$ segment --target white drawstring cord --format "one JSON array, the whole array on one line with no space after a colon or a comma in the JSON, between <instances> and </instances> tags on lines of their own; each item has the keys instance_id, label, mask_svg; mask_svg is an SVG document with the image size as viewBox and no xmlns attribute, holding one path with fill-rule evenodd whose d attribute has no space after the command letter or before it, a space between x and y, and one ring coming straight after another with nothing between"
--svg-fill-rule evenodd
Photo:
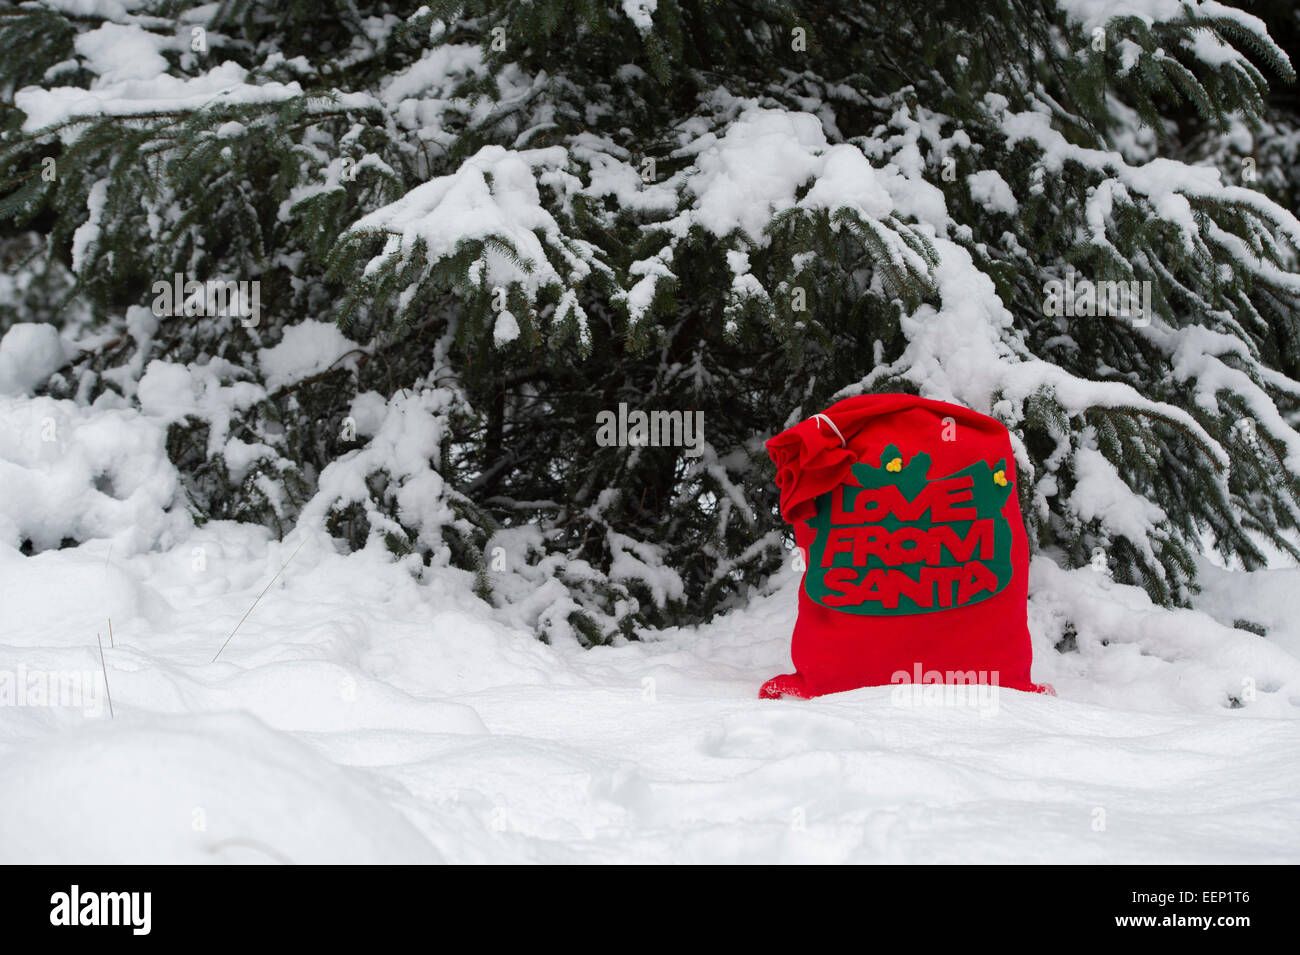
<instances>
[{"instance_id":1,"label":"white drawstring cord","mask_svg":"<svg viewBox=\"0 0 1300 955\"><path fill-rule=\"evenodd\" d=\"M847 443L842 434L831 419L826 415L822 413L818 413L813 416L813 420L819 421L824 420L831 428L840 439L842 447L846 447Z\"/></svg>"}]
</instances>

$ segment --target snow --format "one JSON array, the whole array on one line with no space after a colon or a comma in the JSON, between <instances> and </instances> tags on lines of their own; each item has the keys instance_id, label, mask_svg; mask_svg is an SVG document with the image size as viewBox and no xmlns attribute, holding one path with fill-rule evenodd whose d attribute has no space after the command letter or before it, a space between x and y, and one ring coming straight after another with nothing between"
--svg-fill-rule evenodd
<instances>
[{"instance_id":1,"label":"snow","mask_svg":"<svg viewBox=\"0 0 1300 955\"><path fill-rule=\"evenodd\" d=\"M1111 17L1136 16L1150 26L1159 23L1178 23L1188 19L1229 21L1251 36L1252 45L1267 50L1281 61L1289 61L1285 53L1271 38L1263 21L1254 15L1214 0L1056 0L1056 6L1087 33L1106 26ZM1242 64L1250 62L1242 53L1211 38L1202 31L1198 31L1189 49L1203 64L1215 69L1228 64Z\"/></svg>"},{"instance_id":2,"label":"snow","mask_svg":"<svg viewBox=\"0 0 1300 955\"><path fill-rule=\"evenodd\" d=\"M1183 0L1056 0L1056 6L1065 11L1071 20L1077 22L1087 33L1099 26L1104 26L1111 18L1121 16L1134 16L1140 18L1149 26L1157 22L1166 22L1179 17L1183 7ZM1200 0L1191 0L1188 6L1195 6Z\"/></svg>"},{"instance_id":3,"label":"snow","mask_svg":"<svg viewBox=\"0 0 1300 955\"><path fill-rule=\"evenodd\" d=\"M129 12L139 10L148 0L44 0L46 6L69 15L82 18L102 18L106 20L120 20L126 17Z\"/></svg>"},{"instance_id":4,"label":"snow","mask_svg":"<svg viewBox=\"0 0 1300 955\"><path fill-rule=\"evenodd\" d=\"M25 394L44 381L67 361L69 356L58 330L53 325L37 323L18 323L11 326L0 340L0 395Z\"/></svg>"},{"instance_id":5,"label":"snow","mask_svg":"<svg viewBox=\"0 0 1300 955\"><path fill-rule=\"evenodd\" d=\"M101 540L28 558L1 548L0 673L100 674L96 633L101 633L114 715L75 706L9 706L0 727L0 860L48 862L502 862L957 862L962 861L1283 862L1300 860L1300 661L1271 641L1215 623L1204 613L1153 608L1143 593L1085 569L1067 574L1036 558L1032 607L1037 677L1057 684L1057 699L1003 691L974 705L937 705L882 686L805 702L756 700L758 682L786 667L796 597L793 582L706 627L647 634L647 641L584 651L571 642L548 646L500 622L468 593L464 573L443 569L418 581L375 549L341 557L323 536L268 542L262 529L214 521L171 549L125 556ZM1067 608L1082 620L1076 653L1053 652L1057 614ZM302 548L214 664L211 659L256 595L302 542ZM1255 701L1228 710L1225 696L1248 674L1258 681Z\"/></svg>"},{"instance_id":6,"label":"snow","mask_svg":"<svg viewBox=\"0 0 1300 955\"><path fill-rule=\"evenodd\" d=\"M1156 158L1139 165L1130 165L1119 152L1075 146L1051 125L1050 117L1043 111L1004 112L1001 118L1008 146L1029 140L1043 150L1042 164L1049 173L1060 174L1067 161L1115 176L1124 187L1146 197L1160 218L1176 225L1183 235L1186 248L1192 250L1192 240L1201 235L1191 200L1238 203L1259 216L1295 247L1300 247L1300 220L1253 189L1223 184L1220 170L1205 166L1196 166L1166 158ZM1237 255L1243 267L1257 255Z\"/></svg>"},{"instance_id":7,"label":"snow","mask_svg":"<svg viewBox=\"0 0 1300 955\"><path fill-rule=\"evenodd\" d=\"M1071 495L1072 507L1082 521L1098 520L1103 528L1136 542L1145 543L1158 526L1166 521L1166 514L1154 501L1133 494L1112 463L1099 451L1092 447L1081 447L1075 452L1074 460L1075 486ZM1092 441L1095 437L1088 428L1085 432L1085 441Z\"/></svg>"},{"instance_id":8,"label":"snow","mask_svg":"<svg viewBox=\"0 0 1300 955\"><path fill-rule=\"evenodd\" d=\"M797 186L820 173L824 163L817 154L828 146L819 121L813 115L761 109L746 112L719 137L711 133L696 144L695 174L687 186L695 198L694 207L668 227L680 235L695 224L720 237L740 228L753 242L760 236L775 212L794 205Z\"/></svg>"},{"instance_id":9,"label":"snow","mask_svg":"<svg viewBox=\"0 0 1300 955\"><path fill-rule=\"evenodd\" d=\"M373 541L381 542L387 531L403 536L403 530L374 507L366 480L378 471L388 473L401 517L420 529L421 539L445 561L446 546L439 538L440 528L452 520L443 492L443 480L434 467L445 432L447 411L456 403L457 395L447 387L409 392L402 390L387 402L371 392L355 398L350 410L359 434L371 437L364 448L343 455L326 466L319 476L317 493L304 509L300 520L304 527L322 529L332 506L356 502L365 506Z\"/></svg>"},{"instance_id":10,"label":"snow","mask_svg":"<svg viewBox=\"0 0 1300 955\"><path fill-rule=\"evenodd\" d=\"M171 545L189 529L189 516L172 508L178 493L178 478L163 452L164 431L136 413L120 409L94 409L49 397L0 399L0 550L16 548L29 539L37 550L59 547L64 538L112 540L120 553ZM14 579L5 573L3 602L12 602ZM52 590L46 599L59 600Z\"/></svg>"},{"instance_id":11,"label":"snow","mask_svg":"<svg viewBox=\"0 0 1300 955\"><path fill-rule=\"evenodd\" d=\"M794 207L834 211L845 206L872 220L887 217L895 207L891 180L898 178L896 169L876 170L856 145L829 144L819 118L807 113L753 107L745 109L721 136L708 132L683 151L697 155L685 186L694 199L692 207L665 225L679 237L696 225L721 238L739 229L751 243L758 243L774 213ZM797 190L814 179L804 198L796 200ZM907 248L899 241L900 254Z\"/></svg>"},{"instance_id":12,"label":"snow","mask_svg":"<svg viewBox=\"0 0 1300 955\"><path fill-rule=\"evenodd\" d=\"M75 140L78 130L62 128L81 120L104 116L131 117L233 105L273 104L304 95L299 83L249 82L249 71L234 62L226 60L195 76L171 76L163 51L188 52L188 39L175 34L148 31L135 22L121 23L142 4L137 0L57 0L47 5L73 16L108 20L74 37L74 48L86 69L94 75L88 90L73 86L41 87L29 86L14 93L14 104L27 115L22 128L26 132L57 131L65 141ZM371 105L376 101L363 94L343 94L336 102L354 106Z\"/></svg>"},{"instance_id":13,"label":"snow","mask_svg":"<svg viewBox=\"0 0 1300 955\"><path fill-rule=\"evenodd\" d=\"M40 859L52 863L108 862L142 856L184 863L279 862L316 863L437 862L440 856L403 816L347 771L246 714L225 713L160 721L140 721L129 727L100 724L64 735L46 746L21 748L0 783L0 804L20 809L0 823L8 859ZM302 813L263 813L266 803L302 806Z\"/></svg>"},{"instance_id":14,"label":"snow","mask_svg":"<svg viewBox=\"0 0 1300 955\"><path fill-rule=\"evenodd\" d=\"M93 261L92 255L100 237L100 225L106 204L109 181L106 177L97 181L90 189L87 196L87 220L78 227L73 236L71 252L71 266L75 273L82 274Z\"/></svg>"},{"instance_id":15,"label":"snow","mask_svg":"<svg viewBox=\"0 0 1300 955\"><path fill-rule=\"evenodd\" d=\"M377 524L371 546L345 555L320 527L328 501L364 497L363 476L385 461L405 513L436 528L451 515L413 513L441 501L430 466L454 395L446 389L356 397L351 411L368 444L328 466L297 530L279 542L262 527L215 520L197 527L177 504L179 478L161 450L168 419L190 403L212 400L221 369L151 363L141 387L144 412L22 396L0 400L0 582L0 760L0 862L428 862L860 862L864 861L1297 862L1300 853L1300 632L1290 608L1300 569L1242 573L1208 567L1198 608L1173 611L1089 568L1065 572L1044 555L1033 558L1029 614L1037 680L1054 683L1058 698L988 688L968 701L879 686L809 701L758 701L762 679L788 669L798 575L786 572L769 593L703 627L672 629L585 651L557 625L548 645L532 637L533 615L555 604L559 582L543 575L500 610L473 597L470 573L390 556ZM612 536L618 575L646 580L661 600L681 597L682 582L636 542ZM526 527L504 529L489 543L515 562L540 541ZM56 442L39 440L51 420Z\"/></svg>"},{"instance_id":16,"label":"snow","mask_svg":"<svg viewBox=\"0 0 1300 955\"><path fill-rule=\"evenodd\" d=\"M515 341L519 336L521 332L517 319L507 310L502 310L498 315L494 323L493 336L494 343L499 346Z\"/></svg>"},{"instance_id":17,"label":"snow","mask_svg":"<svg viewBox=\"0 0 1300 955\"><path fill-rule=\"evenodd\" d=\"M233 380L245 376L243 370L221 359L213 359L205 364L192 363L184 366L159 360L150 361L139 381L137 395L141 410L148 416L162 423L174 423L192 415L202 419L209 424L209 452L214 453L225 445L233 418L266 396L266 391L262 386L246 381Z\"/></svg>"},{"instance_id":18,"label":"snow","mask_svg":"<svg viewBox=\"0 0 1300 955\"><path fill-rule=\"evenodd\" d=\"M249 71L233 62L228 61L196 77L179 77L163 74L146 79L129 79L106 83L99 79L87 90L75 87L57 87L50 89L27 87L14 93L14 103L27 117L22 127L24 132L32 133L59 127L74 120L102 116L145 116L156 113L222 106L277 103L301 95L303 91L297 82L245 83Z\"/></svg>"},{"instance_id":19,"label":"snow","mask_svg":"<svg viewBox=\"0 0 1300 955\"><path fill-rule=\"evenodd\" d=\"M417 62L385 79L379 98L391 110L401 109L404 101L424 98L435 99L441 94L449 93L453 80L478 73L484 67L481 47L471 44L449 44L426 50Z\"/></svg>"},{"instance_id":20,"label":"snow","mask_svg":"<svg viewBox=\"0 0 1300 955\"><path fill-rule=\"evenodd\" d=\"M653 547L611 530L606 534L612 558L609 574L610 580L638 580L646 584L656 605L663 606L668 599L679 600L685 596L684 584L676 572L663 564L659 552Z\"/></svg>"},{"instance_id":21,"label":"snow","mask_svg":"<svg viewBox=\"0 0 1300 955\"><path fill-rule=\"evenodd\" d=\"M273 392L333 366L348 353L357 350L357 345L345 336L334 323L307 319L286 328L282 339L277 345L259 351L259 364L268 390Z\"/></svg>"},{"instance_id":22,"label":"snow","mask_svg":"<svg viewBox=\"0 0 1300 955\"><path fill-rule=\"evenodd\" d=\"M1198 564L1198 581L1202 589L1195 601L1196 607L1228 626L1244 621L1267 629L1270 642L1276 643L1292 655L1300 656L1300 619L1294 611L1296 574L1288 569L1264 570L1248 574L1230 571L1204 560Z\"/></svg>"},{"instance_id":23,"label":"snow","mask_svg":"<svg viewBox=\"0 0 1300 955\"><path fill-rule=\"evenodd\" d=\"M657 11L658 0L622 0L621 5L624 13L636 26L643 33L649 33L653 28L653 14Z\"/></svg>"},{"instance_id":24,"label":"snow","mask_svg":"<svg viewBox=\"0 0 1300 955\"><path fill-rule=\"evenodd\" d=\"M95 29L77 35L74 41L75 51L85 59L87 68L100 77L99 82L113 84L134 80L148 80L168 70L167 60L157 51L165 45L176 46L169 39L145 30L136 24L126 25L106 23Z\"/></svg>"},{"instance_id":25,"label":"snow","mask_svg":"<svg viewBox=\"0 0 1300 955\"><path fill-rule=\"evenodd\" d=\"M1014 214L1018 211L1019 205L1008 185L996 170L982 170L967 176L967 182L973 199L991 212Z\"/></svg>"},{"instance_id":26,"label":"snow","mask_svg":"<svg viewBox=\"0 0 1300 955\"><path fill-rule=\"evenodd\" d=\"M582 131L568 139L567 148L573 160L588 168L589 183L582 190L583 194L594 198L613 197L619 208L638 211L669 213L677 207L675 191L660 184L647 185L625 149L607 137L599 136L590 131Z\"/></svg>"},{"instance_id":27,"label":"snow","mask_svg":"<svg viewBox=\"0 0 1300 955\"><path fill-rule=\"evenodd\" d=\"M462 244L476 240L488 242L473 269L478 282L491 288L520 284L531 293L544 286L583 278L591 271L587 263L575 257L563 246L560 226L541 203L535 169L563 166L567 158L563 147L515 151L487 145L463 163L455 173L432 180L409 191L402 198L359 219L348 229L351 234L388 233L391 237L383 252L368 264L367 270L377 269L396 251L407 257L414 255L418 244L423 243L427 261L432 262L454 253ZM567 261L567 274L562 278L548 256L543 242ZM490 243L508 243L518 261Z\"/></svg>"},{"instance_id":28,"label":"snow","mask_svg":"<svg viewBox=\"0 0 1300 955\"><path fill-rule=\"evenodd\" d=\"M908 171L893 163L875 166L857 145L829 143L821 118L805 112L759 107L754 102L719 95L738 115L722 132L684 130L677 156L694 157L693 164L667 181L650 185L630 205L649 209L678 191L689 201L684 210L656 227L669 233L669 243L649 257L633 262L628 274L642 277L623 297L633 322L641 321L654 301L659 281L673 277L670 265L678 243L697 229L719 238L735 236L751 249L768 244L766 229L775 214L793 209L853 215L877 237L894 265L906 264L922 276L929 270L926 262L886 221L896 214L929 216L936 220L947 219L941 191L924 180L920 164ZM735 273L740 294L767 294L742 273ZM610 176L601 177L601 191L609 189Z\"/></svg>"},{"instance_id":29,"label":"snow","mask_svg":"<svg viewBox=\"0 0 1300 955\"><path fill-rule=\"evenodd\" d=\"M1055 684L1056 698L993 689L966 701L878 686L810 701L758 701L763 679L788 669L798 575L784 573L769 593L705 626L641 633L642 640L582 650L564 620L563 585L542 567L531 577L493 567L512 601L495 609L472 595L473 575L447 566L435 529L452 520L433 468L457 394L445 388L357 396L350 412L366 444L327 466L296 530L281 542L257 525L191 521L163 447L168 423L184 413L231 414L255 392L218 361L188 366L154 361L140 382L140 409L24 396L0 399L0 760L0 861L80 862L387 861L504 862L850 862L865 861L1298 862L1300 854L1300 633L1290 609L1300 570L1235 573L1210 567L1197 609L1169 610L1153 605L1145 592L1087 568L1065 572L1044 555L1033 558L1029 614L1037 680ZM370 546L346 555L322 530L331 502L368 499L364 478L382 465L404 521L435 531L433 566L389 554L382 535L394 529L374 512ZM645 580L659 602L682 597L682 581L648 549L611 532L615 577ZM503 528L488 544L515 564L540 543L534 528ZM1111 521L1135 520L1112 474L1095 478ZM309 354L314 365L341 343ZM311 328L304 342L330 338Z\"/></svg>"}]
</instances>

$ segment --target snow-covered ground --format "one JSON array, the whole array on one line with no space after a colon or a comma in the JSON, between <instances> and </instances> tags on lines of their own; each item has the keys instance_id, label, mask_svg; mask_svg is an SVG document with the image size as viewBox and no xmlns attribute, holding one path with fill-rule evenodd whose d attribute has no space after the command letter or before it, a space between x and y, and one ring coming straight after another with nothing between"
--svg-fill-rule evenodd
<instances>
[{"instance_id":1,"label":"snow-covered ground","mask_svg":"<svg viewBox=\"0 0 1300 955\"><path fill-rule=\"evenodd\" d=\"M1238 615L1231 594L1278 629L1268 639L1214 623L1207 613L1153 610L1141 593L1086 570L1066 574L1040 557L1034 564L1035 678L1054 682L1058 698L1008 692L949 706L876 687L807 702L756 700L759 682L787 667L795 581L704 628L651 635L643 642L592 650L543 644L499 621L455 570L426 571L423 581L374 551L342 556L323 534L270 542L260 528L213 522L167 550L116 556L105 539L29 557L0 546L0 667L10 694L0 714L0 862L575 861L908 861L1300 861L1300 639L1300 628L1282 609L1300 571L1275 571L1207 590L1207 606L1218 615ZM1066 610L1083 622L1070 654L1051 648ZM214 663L213 656L286 559L289 563ZM102 638L113 716L104 695L97 635Z\"/></svg>"},{"instance_id":2,"label":"snow-covered ground","mask_svg":"<svg viewBox=\"0 0 1300 955\"><path fill-rule=\"evenodd\" d=\"M381 544L346 555L324 531L316 501L283 542L253 524L193 523L163 445L171 408L225 394L157 364L139 410L108 394L92 405L28 396L20 374L66 349L53 339L9 362L0 407L0 862L635 861L1300 861L1300 569L1242 573L1206 565L1197 610L1168 610L1090 567L1066 572L1045 555L1032 561L1030 613L1036 680L1055 684L1057 698L1003 691L961 702L882 686L804 702L757 700L761 681L786 670L799 579L793 571L746 607L698 628L644 634L641 641L591 650L533 639L521 575L501 582L517 609L494 609L473 596L471 575L411 557L395 562ZM428 416L418 397L391 410L393 447L428 464L419 428Z\"/></svg>"}]
</instances>

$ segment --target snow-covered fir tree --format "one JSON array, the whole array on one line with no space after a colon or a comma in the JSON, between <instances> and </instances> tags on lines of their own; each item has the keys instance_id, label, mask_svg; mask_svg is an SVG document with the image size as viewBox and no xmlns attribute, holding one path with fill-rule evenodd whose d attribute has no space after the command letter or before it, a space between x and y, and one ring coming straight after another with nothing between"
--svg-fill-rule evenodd
<instances>
[{"instance_id":1,"label":"snow-covered fir tree","mask_svg":"<svg viewBox=\"0 0 1300 955\"><path fill-rule=\"evenodd\" d=\"M450 564L474 573L480 594L543 635L599 643L639 626L704 619L786 572L790 555L763 440L843 395L903 390L957 402L1000 418L1014 433L1030 540L1061 567L1093 563L1169 605L1189 599L1200 552L1255 568L1275 549L1300 557L1300 276L1297 272L1300 135L1288 47L1297 35L1296 12L1283 0L1244 11L1210 0L1050 0L1044 3L507 0L417 4L390 0L34 0L0 8L0 333L0 385L109 408L131 406L170 422L167 452L185 481L177 513L263 523L282 535L300 521L323 527L350 547L386 548L413 568ZM703 414L699 447L604 447L597 421L621 407ZM77 539L77 528L4 527L29 554ZM1118 315L1105 291L1135 291Z\"/></svg>"}]
</instances>

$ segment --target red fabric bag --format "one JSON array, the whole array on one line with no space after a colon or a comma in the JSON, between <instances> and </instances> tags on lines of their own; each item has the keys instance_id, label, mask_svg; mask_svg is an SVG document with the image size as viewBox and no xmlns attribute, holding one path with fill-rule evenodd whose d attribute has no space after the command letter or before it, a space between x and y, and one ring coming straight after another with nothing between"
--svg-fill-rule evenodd
<instances>
[{"instance_id":1,"label":"red fabric bag","mask_svg":"<svg viewBox=\"0 0 1300 955\"><path fill-rule=\"evenodd\" d=\"M897 393L849 398L773 437L766 446L777 468L781 515L792 525L806 564L790 651L796 672L772 678L760 689L761 698L810 697L866 686L914 682L970 682L973 670L979 681L1032 692L1052 692L1030 681L1031 648L1027 622L1028 541L1018 505L1015 463L1008 431L998 421L956 405Z\"/></svg>"}]
</instances>

